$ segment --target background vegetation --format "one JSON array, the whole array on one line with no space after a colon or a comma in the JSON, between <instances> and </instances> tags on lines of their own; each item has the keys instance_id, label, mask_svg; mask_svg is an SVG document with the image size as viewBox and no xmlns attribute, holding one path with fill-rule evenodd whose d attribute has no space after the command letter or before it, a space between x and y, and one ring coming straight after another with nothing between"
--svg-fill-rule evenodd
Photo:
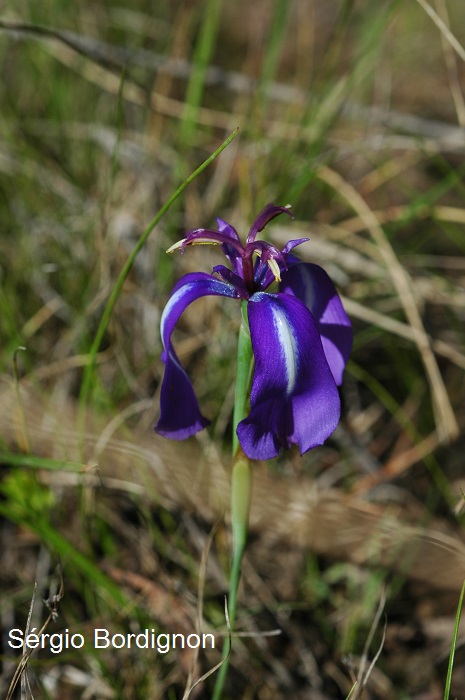
<instances>
[{"instance_id":1,"label":"background vegetation","mask_svg":"<svg viewBox=\"0 0 465 700\"><path fill-rule=\"evenodd\" d=\"M462 0L397 1L303 0L120 2L4 0L0 17L0 434L2 474L0 486L1 695L5 698L19 657L6 646L8 629L26 624L35 581L38 585L31 625L39 628L49 613L41 601L59 590L61 561L64 590L57 619L47 628L91 634L96 625L127 633L151 626L163 632L215 631L219 643L225 631L223 600L228 574L228 451L238 305L210 299L197 302L178 326L177 345L212 427L185 445L167 443L153 435L162 369L158 323L172 284L185 271L210 270L218 261L216 249L191 249L182 257L163 253L188 228L213 225L219 215L245 234L255 215L267 202L292 203L295 222L273 222L268 233L275 242L309 235L301 256L324 265L341 291L355 330L355 347L342 390L344 412L340 427L326 446L301 457L293 451L271 465L257 465L251 539L239 602L238 629L225 698L345 698L358 677L357 698L436 700L443 697L455 613L465 568L462 517L465 337L465 103L463 98L465 27ZM218 661L220 652L101 653L88 646L83 651L32 655L27 675L35 698L175 698ZM98 325L116 279L145 228L183 180L239 125L240 133L222 155L189 186L152 233L134 263L98 351L90 393L83 399L82 384ZM457 650L451 697L465 697L461 648ZM209 680L195 689L190 697L210 698Z\"/></svg>"}]
</instances>

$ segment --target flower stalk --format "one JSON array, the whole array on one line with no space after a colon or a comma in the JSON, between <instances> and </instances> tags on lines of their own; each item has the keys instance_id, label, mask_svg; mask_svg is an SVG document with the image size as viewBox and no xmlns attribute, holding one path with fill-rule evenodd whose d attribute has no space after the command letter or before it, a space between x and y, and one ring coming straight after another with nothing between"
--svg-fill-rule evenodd
<instances>
[{"instance_id":1,"label":"flower stalk","mask_svg":"<svg viewBox=\"0 0 465 700\"><path fill-rule=\"evenodd\" d=\"M241 575L243 558L246 546L252 490L252 473L251 464L240 448L236 432L237 425L247 415L249 399L251 374L253 359L252 348L247 318L247 307L246 302L242 302L242 320L239 332L238 342L235 399L233 418L233 463L231 487L231 522L233 543L232 548L232 561L229 586L228 609L231 635L234 631L236 616L237 598ZM230 639L226 638L223 656L224 661L218 673L213 695L213 700L220 700L229 666L230 652Z\"/></svg>"},{"instance_id":2,"label":"flower stalk","mask_svg":"<svg viewBox=\"0 0 465 700\"><path fill-rule=\"evenodd\" d=\"M239 441L236 430L238 425L248 414L248 409L251 377L253 362L253 356L247 312L247 303L243 300L241 307L242 320L240 325L238 342L236 375L235 398L233 416L233 437L232 448L233 460L236 456L239 448Z\"/></svg>"}]
</instances>

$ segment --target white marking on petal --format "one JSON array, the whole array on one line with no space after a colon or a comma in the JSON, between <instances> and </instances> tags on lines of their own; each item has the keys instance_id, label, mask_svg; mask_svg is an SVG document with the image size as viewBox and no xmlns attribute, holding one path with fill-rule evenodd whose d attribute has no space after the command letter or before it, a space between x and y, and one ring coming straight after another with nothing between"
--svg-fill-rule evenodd
<instances>
[{"instance_id":1,"label":"white marking on petal","mask_svg":"<svg viewBox=\"0 0 465 700\"><path fill-rule=\"evenodd\" d=\"M161 317L160 324L160 328L163 345L166 350L165 339L165 328L166 320L171 312L174 306L179 302L180 298L190 291L195 284L190 283L184 285L173 294L169 299L165 307Z\"/></svg>"},{"instance_id":2,"label":"white marking on petal","mask_svg":"<svg viewBox=\"0 0 465 700\"><path fill-rule=\"evenodd\" d=\"M296 385L298 367L298 353L295 335L291 326L288 322L285 314L274 307L272 310L274 323L280 345L285 367L287 388L286 393L289 397L293 392Z\"/></svg>"}]
</instances>

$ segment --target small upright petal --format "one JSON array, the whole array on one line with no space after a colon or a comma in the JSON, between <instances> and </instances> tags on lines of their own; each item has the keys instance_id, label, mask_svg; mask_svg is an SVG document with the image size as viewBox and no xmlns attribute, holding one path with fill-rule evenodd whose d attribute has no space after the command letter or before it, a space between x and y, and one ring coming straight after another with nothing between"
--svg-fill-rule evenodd
<instances>
[{"instance_id":1,"label":"small upright petal","mask_svg":"<svg viewBox=\"0 0 465 700\"><path fill-rule=\"evenodd\" d=\"M247 239L247 244L248 244L254 241L258 233L261 232L270 221L282 213L286 213L292 218L294 218L289 206L277 206L271 203L266 205L256 218L249 232Z\"/></svg>"},{"instance_id":2,"label":"small upright petal","mask_svg":"<svg viewBox=\"0 0 465 700\"><path fill-rule=\"evenodd\" d=\"M222 249L225 255L230 262L233 270L236 275L242 276L243 271L242 262L243 247L240 241L239 237L235 228L220 218L217 218L218 225L220 233L228 236L230 240L229 242L223 242Z\"/></svg>"},{"instance_id":3,"label":"small upright petal","mask_svg":"<svg viewBox=\"0 0 465 700\"><path fill-rule=\"evenodd\" d=\"M310 240L309 238L301 238L299 239L293 239L288 241L284 247L282 251L282 253L286 258L287 256L291 250L298 246Z\"/></svg>"},{"instance_id":4,"label":"small upright petal","mask_svg":"<svg viewBox=\"0 0 465 700\"><path fill-rule=\"evenodd\" d=\"M283 273L280 291L294 296L301 300L310 310L316 321L320 332L324 351L335 380L338 386L342 384L343 371L350 355L352 344L352 332L351 323L344 309L338 293L326 272L318 264L300 263L289 263L288 270Z\"/></svg>"},{"instance_id":5,"label":"small upright petal","mask_svg":"<svg viewBox=\"0 0 465 700\"><path fill-rule=\"evenodd\" d=\"M232 240L236 242L240 243L240 239L238 234L235 228L231 225L222 219L217 216L218 229L220 232L228 236Z\"/></svg>"},{"instance_id":6,"label":"small upright petal","mask_svg":"<svg viewBox=\"0 0 465 700\"><path fill-rule=\"evenodd\" d=\"M249 458L263 460L276 457L281 449L297 443L302 454L312 448L323 443L336 428L340 414L340 401L336 385L324 353L316 322L309 310L300 300L291 295L258 292L249 299L248 314L255 366L251 395L251 410L249 416L238 425L237 432L242 448Z\"/></svg>"}]
</instances>

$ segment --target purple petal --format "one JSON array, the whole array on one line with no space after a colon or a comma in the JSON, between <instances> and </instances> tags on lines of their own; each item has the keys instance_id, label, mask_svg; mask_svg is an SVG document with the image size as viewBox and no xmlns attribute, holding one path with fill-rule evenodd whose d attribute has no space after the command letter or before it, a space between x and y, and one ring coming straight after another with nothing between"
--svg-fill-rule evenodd
<instances>
[{"instance_id":1,"label":"purple petal","mask_svg":"<svg viewBox=\"0 0 465 700\"><path fill-rule=\"evenodd\" d=\"M245 286L242 278L237 275L228 268L223 265L218 265L213 268L213 272L218 274L222 277L225 282L234 286L236 290L238 295L242 299L246 300L249 298L249 294Z\"/></svg>"},{"instance_id":2,"label":"purple petal","mask_svg":"<svg viewBox=\"0 0 465 700\"><path fill-rule=\"evenodd\" d=\"M217 218L218 225L220 233L229 237L230 242L226 241L223 243L222 248L223 252L230 262L235 274L241 277L243 273L242 260L243 247L240 241L240 239L235 228L220 218Z\"/></svg>"},{"instance_id":3,"label":"purple petal","mask_svg":"<svg viewBox=\"0 0 465 700\"><path fill-rule=\"evenodd\" d=\"M287 256L273 245L265 241L257 241L246 245L245 253L252 251L260 254L254 269L254 281L258 288L265 290L275 279L276 275L270 268L267 261L275 259L281 272L287 269Z\"/></svg>"},{"instance_id":4,"label":"purple petal","mask_svg":"<svg viewBox=\"0 0 465 700\"><path fill-rule=\"evenodd\" d=\"M220 232L227 235L231 239L235 241L240 243L240 239L238 234L235 228L220 218L217 217L218 228Z\"/></svg>"},{"instance_id":5,"label":"purple petal","mask_svg":"<svg viewBox=\"0 0 465 700\"><path fill-rule=\"evenodd\" d=\"M193 387L174 350L171 340L171 335L178 320L186 307L201 296L216 295L237 298L241 298L234 287L210 275L203 273L192 273L186 275L178 281L173 290L162 315L161 322L161 335L164 348L162 359L165 364L165 371L161 391L161 413L160 418L154 430L165 437L180 440L184 439L204 428L210 422L201 414Z\"/></svg>"},{"instance_id":6,"label":"purple petal","mask_svg":"<svg viewBox=\"0 0 465 700\"><path fill-rule=\"evenodd\" d=\"M248 312L252 344L255 360L255 368L251 394L251 410L249 416L238 424L237 434L243 450L249 458L263 460L276 457L281 448L287 448L292 444L298 444L301 454L323 443L336 428L340 414L340 402L337 388L324 353L316 322L309 310L301 301L292 295L258 292L249 299Z\"/></svg>"},{"instance_id":7,"label":"purple petal","mask_svg":"<svg viewBox=\"0 0 465 700\"><path fill-rule=\"evenodd\" d=\"M326 272L317 265L309 263L290 264L287 271L283 273L280 288L280 292L291 294L301 300L311 311L318 325L319 331L322 337L323 348L336 383L338 387L342 382L342 376L352 348L352 330L350 321L334 286Z\"/></svg>"},{"instance_id":8,"label":"purple petal","mask_svg":"<svg viewBox=\"0 0 465 700\"><path fill-rule=\"evenodd\" d=\"M256 253L260 255L261 259L265 262L270 259L276 259L286 269L286 260L282 252L272 244L265 241L258 240L260 241L253 242L247 245L245 249L245 256L253 254L251 253Z\"/></svg>"},{"instance_id":9,"label":"purple petal","mask_svg":"<svg viewBox=\"0 0 465 700\"><path fill-rule=\"evenodd\" d=\"M283 255L287 256L290 251L294 248L310 240L309 238L299 238L301 239L297 239L289 240L284 247L282 251Z\"/></svg>"},{"instance_id":10,"label":"purple petal","mask_svg":"<svg viewBox=\"0 0 465 700\"><path fill-rule=\"evenodd\" d=\"M258 241L247 245L244 253L247 254L257 253L258 260L254 268L254 282L258 289L264 290L274 281L276 276L267 263L271 260L275 260L280 271L287 268L286 260L280 250L270 243L263 241Z\"/></svg>"},{"instance_id":11,"label":"purple petal","mask_svg":"<svg viewBox=\"0 0 465 700\"><path fill-rule=\"evenodd\" d=\"M274 218L282 213L286 213L292 218L294 218L288 207L282 206L276 206L271 203L266 205L256 218L249 232L247 239L247 245L255 240L257 234L262 231L267 224Z\"/></svg>"},{"instance_id":12,"label":"purple petal","mask_svg":"<svg viewBox=\"0 0 465 700\"><path fill-rule=\"evenodd\" d=\"M257 287L262 290L265 290L275 281L275 277L271 271L268 265L259 258L257 258L254 269L254 282Z\"/></svg>"}]
</instances>

